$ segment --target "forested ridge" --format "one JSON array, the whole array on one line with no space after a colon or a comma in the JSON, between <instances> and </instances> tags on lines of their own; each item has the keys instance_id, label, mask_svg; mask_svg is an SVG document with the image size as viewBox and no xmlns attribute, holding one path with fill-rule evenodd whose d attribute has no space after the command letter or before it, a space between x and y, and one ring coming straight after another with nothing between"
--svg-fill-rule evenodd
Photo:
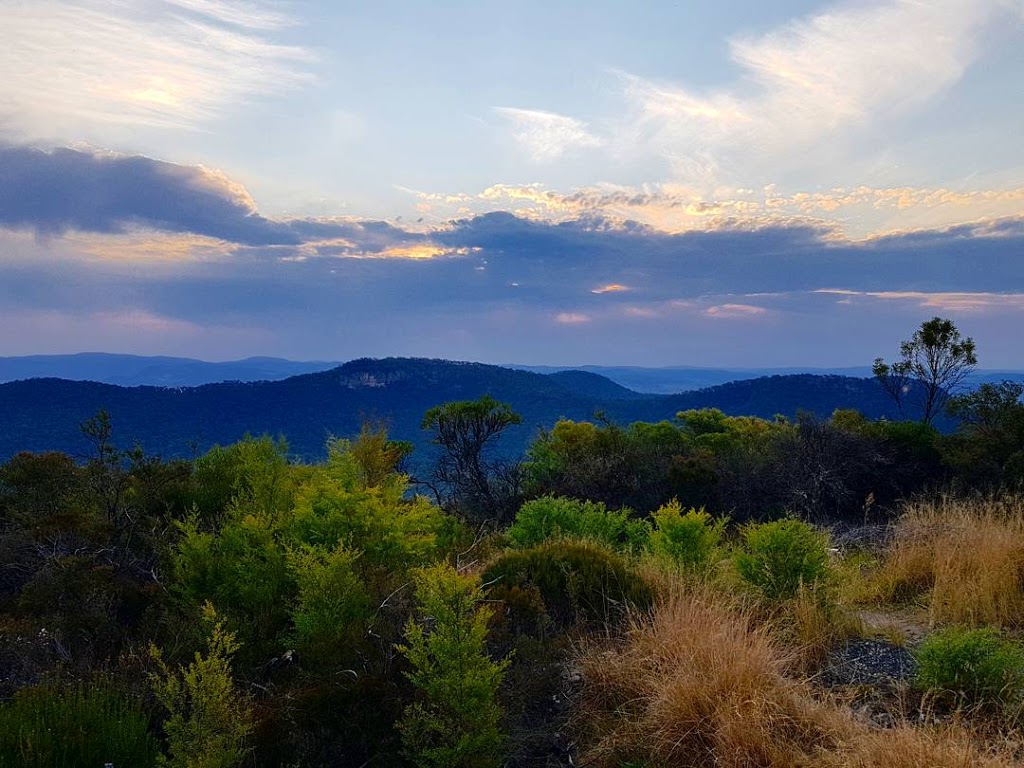
<instances>
[{"instance_id":1,"label":"forested ridge","mask_svg":"<svg viewBox=\"0 0 1024 768\"><path fill-rule=\"evenodd\" d=\"M126 387L51 379L33 379L0 384L0 457L9 457L21 450L60 450L76 455L86 450L76 425L102 408L115 419L122 441L139 443L150 453L170 458L191 456L218 443L231 443L248 433L286 436L293 454L310 460L322 458L327 437L357 435L363 419L387 422L392 436L415 443L423 455L429 447L418 425L424 411L436 403L489 394L514 406L523 416L523 424L509 431L498 450L520 455L537 431L560 418L588 419L599 411L619 422L668 419L680 410L714 406L730 414L769 417L779 413L792 417L801 409L826 417L837 408L854 408L873 418L898 416L896 409L873 380L833 376L799 375L769 377L668 396L642 396L594 374L567 372L545 375L480 364L435 360L394 358L382 360L357 360L331 370L272 382L229 382L190 388Z\"/></svg>"}]
</instances>

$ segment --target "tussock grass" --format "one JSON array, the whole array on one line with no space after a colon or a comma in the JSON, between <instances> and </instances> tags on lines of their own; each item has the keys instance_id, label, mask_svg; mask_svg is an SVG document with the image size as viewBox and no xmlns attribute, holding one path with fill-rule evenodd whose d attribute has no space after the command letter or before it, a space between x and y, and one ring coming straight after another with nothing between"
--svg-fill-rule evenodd
<instances>
[{"instance_id":1,"label":"tussock grass","mask_svg":"<svg viewBox=\"0 0 1024 768\"><path fill-rule=\"evenodd\" d=\"M698 587L666 597L648 614L635 619L626 637L615 647L594 645L582 647L578 659L584 682L578 723L585 746L582 763L595 768L610 768L630 764L669 768L713 765L722 768L785 768L859 766L866 768L957 768L969 766L996 768L1013 763L986 755L963 734L919 730L906 725L880 732L854 718L850 710L827 698L816 697L807 684L787 676L798 656L781 645L772 634L771 625L758 622L753 612L719 593Z\"/></svg>"},{"instance_id":2,"label":"tussock grass","mask_svg":"<svg viewBox=\"0 0 1024 768\"><path fill-rule=\"evenodd\" d=\"M985 625L1018 626L1024 623L1024 499L1018 497L961 499L942 497L935 500L910 504L896 525L895 538L875 581L874 597L886 601L906 602L918 599L925 600L931 623L956 623L977 626Z\"/></svg>"},{"instance_id":3,"label":"tussock grass","mask_svg":"<svg viewBox=\"0 0 1024 768\"><path fill-rule=\"evenodd\" d=\"M664 766L793 766L807 764L812 756L836 749L849 735L851 724L813 700L783 674L791 659L774 640L765 625L756 626L750 611L724 604L722 595L701 590L675 595L659 605L651 617L635 622L623 647L611 650L594 648L582 652L581 665L585 685L582 704L591 744L588 764L611 768L627 761Z\"/></svg>"}]
</instances>

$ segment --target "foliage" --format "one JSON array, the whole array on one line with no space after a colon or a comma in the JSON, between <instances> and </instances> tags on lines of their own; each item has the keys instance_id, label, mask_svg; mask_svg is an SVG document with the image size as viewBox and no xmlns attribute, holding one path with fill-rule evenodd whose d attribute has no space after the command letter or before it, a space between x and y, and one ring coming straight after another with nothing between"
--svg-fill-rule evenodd
<instances>
[{"instance_id":1,"label":"foliage","mask_svg":"<svg viewBox=\"0 0 1024 768\"><path fill-rule=\"evenodd\" d=\"M146 768L153 766L159 753L157 742L148 731L148 719L138 704L128 700L102 685L82 685L69 688L32 687L19 690L8 704L0 704L0 768L73 768L108 764Z\"/></svg>"},{"instance_id":2,"label":"foliage","mask_svg":"<svg viewBox=\"0 0 1024 768\"><path fill-rule=\"evenodd\" d=\"M274 525L268 519L247 515L239 519L230 521L215 533L201 531L194 516L179 524L181 536L172 559L174 582L173 587L187 612L195 611L207 601L212 601L244 642L244 658L254 661L281 651L281 636L289 622L289 605L296 591L293 575L288 566L285 549L280 542Z\"/></svg>"},{"instance_id":3,"label":"foliage","mask_svg":"<svg viewBox=\"0 0 1024 768\"><path fill-rule=\"evenodd\" d=\"M672 562L689 570L698 570L708 566L719 546L728 518L713 519L703 508L698 510L691 508L684 513L682 506L676 499L653 512L654 531L650 538L651 550L657 554L664 555Z\"/></svg>"},{"instance_id":4,"label":"foliage","mask_svg":"<svg viewBox=\"0 0 1024 768\"><path fill-rule=\"evenodd\" d=\"M441 452L429 483L442 506L469 520L478 522L489 520L506 521L519 503L519 469L516 464L487 458L487 451L507 428L522 424L522 417L506 403L498 402L487 394L476 400L451 402L429 409L423 417L421 428L432 433L432 442L440 447Z\"/></svg>"},{"instance_id":5,"label":"foliage","mask_svg":"<svg viewBox=\"0 0 1024 768\"><path fill-rule=\"evenodd\" d=\"M631 606L648 606L652 599L651 589L622 557L594 542L582 541L556 540L546 542L529 549L506 552L498 556L485 571L483 578L486 583L511 589L515 587L526 590L532 587L539 590L548 613L552 619L563 624L579 621L610 622L619 617Z\"/></svg>"},{"instance_id":6,"label":"foliage","mask_svg":"<svg viewBox=\"0 0 1024 768\"><path fill-rule=\"evenodd\" d=\"M542 432L528 448L524 469L526 492L533 497L546 495L584 499L605 504L610 508L630 507L646 513L676 495L702 499L708 495L715 478L699 457L692 453L691 442L679 428L669 422L649 423L637 422L625 428L609 423L596 424L562 419L551 430Z\"/></svg>"},{"instance_id":7,"label":"foliage","mask_svg":"<svg viewBox=\"0 0 1024 768\"><path fill-rule=\"evenodd\" d=\"M407 675L419 692L420 700L408 707L399 728L409 753L417 765L441 768L484 768L501 765L502 735L499 730L500 711L495 699L508 661L494 662L485 654L485 644L491 609L481 604L482 593L475 577L459 573L446 563L417 571L415 582L419 621L410 620L406 627L406 641L399 649L409 661L412 669Z\"/></svg>"},{"instance_id":8,"label":"foliage","mask_svg":"<svg viewBox=\"0 0 1024 768\"><path fill-rule=\"evenodd\" d=\"M649 525L644 521L633 518L629 509L607 510L604 504L548 496L526 502L520 509L507 533L511 542L520 547L531 547L555 538L571 538L597 541L615 550L637 553L645 547L650 530Z\"/></svg>"},{"instance_id":9,"label":"foliage","mask_svg":"<svg viewBox=\"0 0 1024 768\"><path fill-rule=\"evenodd\" d=\"M921 324L910 340L901 343L899 360L887 365L882 358L876 358L873 365L873 373L901 410L908 395L916 399L921 412L921 421L928 425L941 413L950 396L977 364L974 341L970 337L962 339L959 331L951 320L935 317Z\"/></svg>"},{"instance_id":10,"label":"foliage","mask_svg":"<svg viewBox=\"0 0 1024 768\"><path fill-rule=\"evenodd\" d=\"M332 440L328 442L328 455L332 456L341 453L349 453L359 468L361 476L360 480L365 487L377 487L385 483L392 475L397 474L402 463L412 452L413 446L410 442L389 440L386 428L380 426L374 427L364 422L357 438L352 442Z\"/></svg>"},{"instance_id":11,"label":"foliage","mask_svg":"<svg viewBox=\"0 0 1024 768\"><path fill-rule=\"evenodd\" d=\"M377 487L364 487L350 454L332 451L326 468L314 470L310 476L297 490L294 508L281 525L283 535L291 541L332 549L340 544L362 553L360 564L364 569L371 568L386 573L402 572L413 566L425 563L436 551L436 536L442 524L442 512L422 497L406 498L407 482L403 476L390 476Z\"/></svg>"},{"instance_id":12,"label":"foliage","mask_svg":"<svg viewBox=\"0 0 1024 768\"><path fill-rule=\"evenodd\" d=\"M1020 400L1024 392L1024 384L1004 380L999 384L984 383L972 392L951 397L947 407L950 414L961 419L957 434L945 442L944 457L960 476L975 486L999 486L1017 488L1024 487L1024 405Z\"/></svg>"},{"instance_id":13,"label":"foliage","mask_svg":"<svg viewBox=\"0 0 1024 768\"><path fill-rule=\"evenodd\" d=\"M975 629L953 626L932 634L924 640L914 653L917 664L915 683L919 688L948 694L972 704L1024 704L1024 647L1020 643L1002 638L997 630L991 627Z\"/></svg>"},{"instance_id":14,"label":"foliage","mask_svg":"<svg viewBox=\"0 0 1024 768\"><path fill-rule=\"evenodd\" d=\"M169 712L164 724L169 756L161 759L159 764L174 768L230 768L239 764L247 753L243 743L252 730L251 704L246 696L236 689L231 673L231 658L239 647L233 633L226 631L222 622L218 620L211 606L207 606L206 619L213 622L205 656L196 651L194 659L185 667L173 670L164 662L161 652L154 645L150 645L150 653L160 672L151 676L152 689L158 701Z\"/></svg>"},{"instance_id":15,"label":"foliage","mask_svg":"<svg viewBox=\"0 0 1024 768\"><path fill-rule=\"evenodd\" d=\"M282 438L275 440L265 435L258 438L247 435L241 440L228 446L215 446L195 460L190 504L204 521L208 518L216 520L230 507L243 508L250 512L271 517L290 506L293 487L290 477L287 442Z\"/></svg>"},{"instance_id":16,"label":"foliage","mask_svg":"<svg viewBox=\"0 0 1024 768\"><path fill-rule=\"evenodd\" d=\"M356 643L360 640L370 613L369 599L363 584L353 568L357 555L341 546L330 552L307 545L288 552L288 561L298 588L296 604L292 612L292 636L298 651L312 663L329 667L348 660Z\"/></svg>"},{"instance_id":17,"label":"foliage","mask_svg":"<svg viewBox=\"0 0 1024 768\"><path fill-rule=\"evenodd\" d=\"M743 548L735 557L735 564L740 577L771 600L790 599L796 596L802 586L812 587L826 578L829 572L828 537L807 523L794 519L785 519L761 524L749 524L742 529Z\"/></svg>"}]
</instances>

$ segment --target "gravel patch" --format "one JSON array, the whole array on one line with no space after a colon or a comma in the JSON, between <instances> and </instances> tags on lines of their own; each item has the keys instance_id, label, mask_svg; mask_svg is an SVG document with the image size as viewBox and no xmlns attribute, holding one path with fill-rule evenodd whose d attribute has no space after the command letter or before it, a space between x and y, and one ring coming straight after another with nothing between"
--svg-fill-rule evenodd
<instances>
[{"instance_id":1,"label":"gravel patch","mask_svg":"<svg viewBox=\"0 0 1024 768\"><path fill-rule=\"evenodd\" d=\"M826 686L867 686L890 687L913 678L916 668L912 653L908 649L880 639L856 639L831 652L819 676L820 683Z\"/></svg>"}]
</instances>

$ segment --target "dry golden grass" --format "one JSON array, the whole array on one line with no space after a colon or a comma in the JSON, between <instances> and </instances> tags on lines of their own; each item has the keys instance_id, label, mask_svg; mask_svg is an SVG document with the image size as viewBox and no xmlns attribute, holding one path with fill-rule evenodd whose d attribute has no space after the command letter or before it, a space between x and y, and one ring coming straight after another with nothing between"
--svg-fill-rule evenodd
<instances>
[{"instance_id":1,"label":"dry golden grass","mask_svg":"<svg viewBox=\"0 0 1024 768\"><path fill-rule=\"evenodd\" d=\"M924 597L926 601L931 623L953 622L975 625L1019 625L1024 623L1024 499L1016 497L966 500L944 497L937 500L911 504L896 525L896 537L876 578L874 596L886 601L906 601Z\"/></svg>"},{"instance_id":2,"label":"dry golden grass","mask_svg":"<svg viewBox=\"0 0 1024 768\"><path fill-rule=\"evenodd\" d=\"M612 648L593 645L580 650L579 663L585 684L581 699L579 725L585 746L583 765L612 768L630 764L661 767L718 766L722 768L796 768L854 766L865 768L959 768L963 766L1010 766L1012 762L986 758L967 738L903 728L876 732L834 701L814 696L808 685L785 676L793 667L794 656L774 639L768 625L757 622L754 614L704 587L678 592L664 599L649 616L637 619L623 642Z\"/></svg>"}]
</instances>

